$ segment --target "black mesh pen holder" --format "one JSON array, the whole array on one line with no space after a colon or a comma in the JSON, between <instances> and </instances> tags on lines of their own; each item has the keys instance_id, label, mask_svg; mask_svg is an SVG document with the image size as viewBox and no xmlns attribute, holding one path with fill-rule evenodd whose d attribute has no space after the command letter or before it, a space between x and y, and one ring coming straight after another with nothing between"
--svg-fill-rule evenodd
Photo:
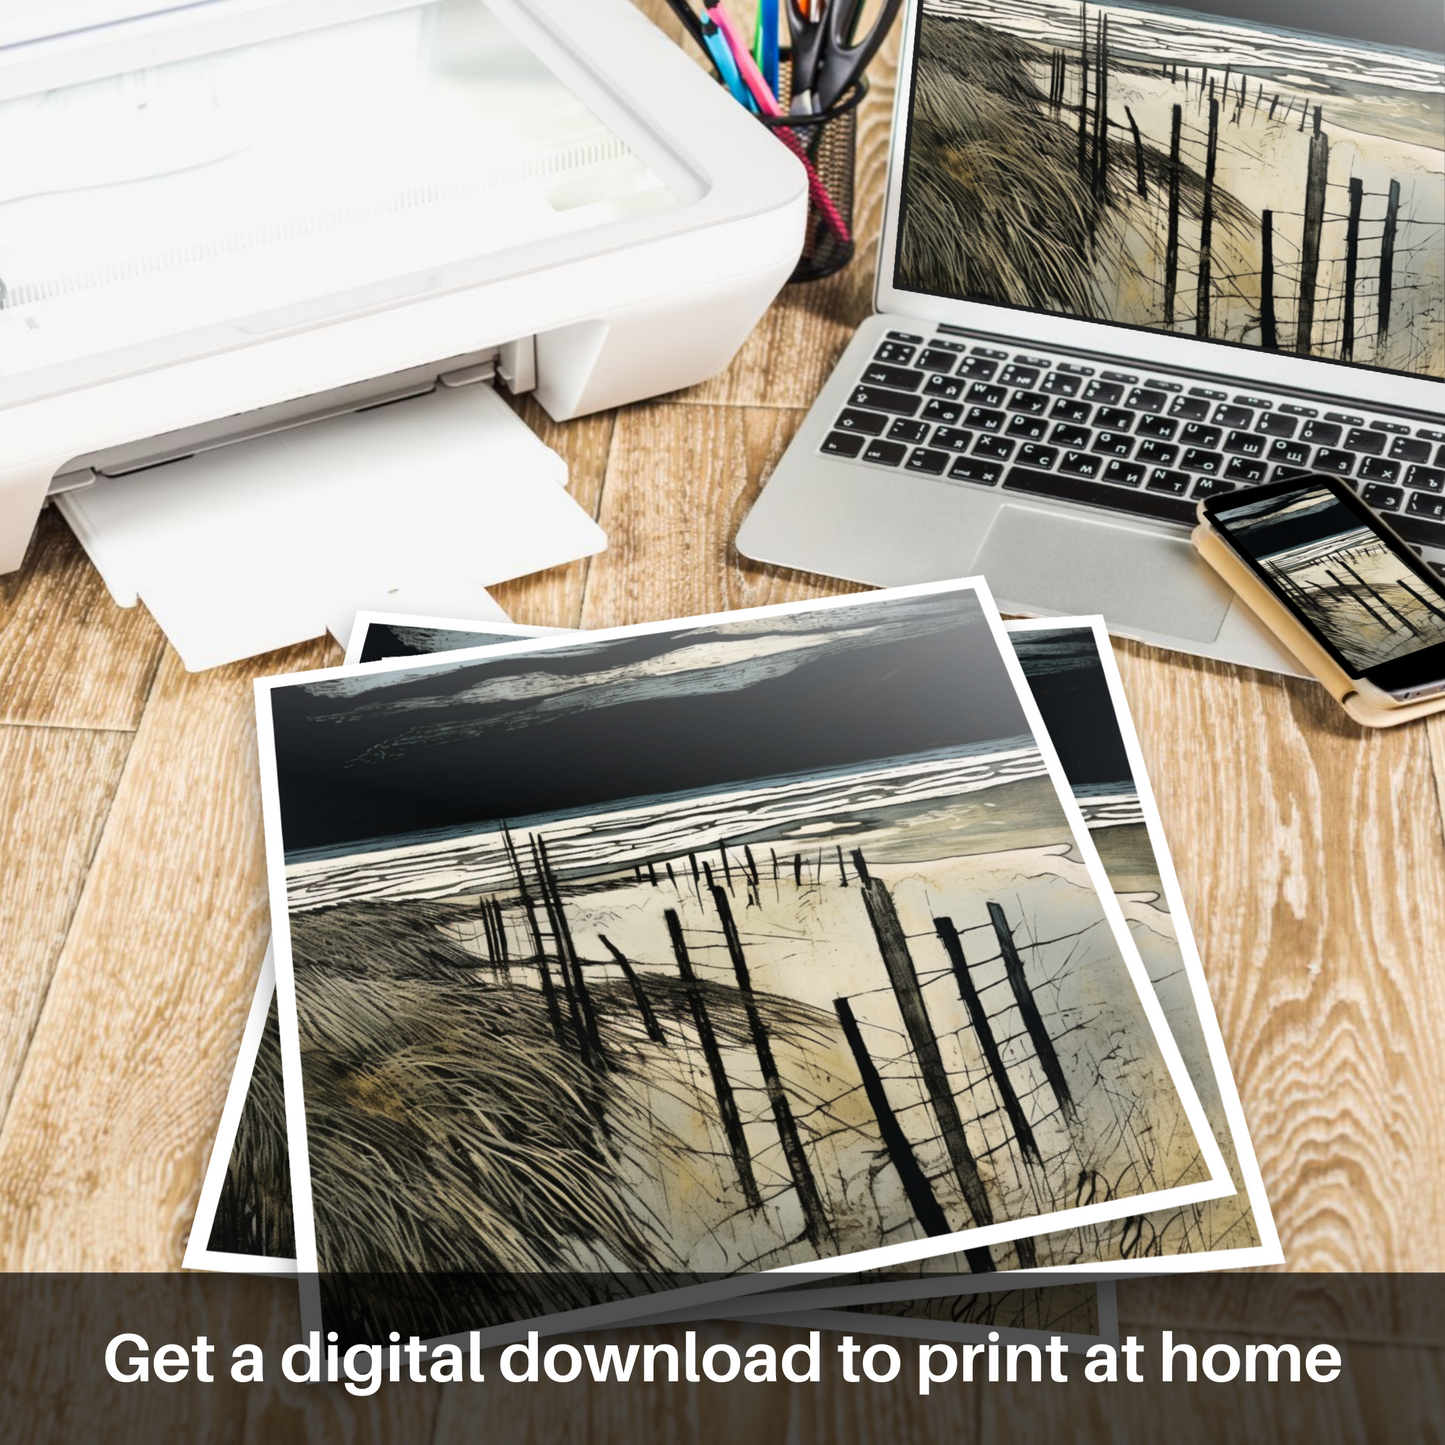
<instances>
[{"instance_id":1,"label":"black mesh pen holder","mask_svg":"<svg viewBox=\"0 0 1445 1445\"><path fill-rule=\"evenodd\" d=\"M858 108L868 91L867 79L861 76L827 109L819 113L759 118L809 169L809 203L805 239L800 259L789 281L796 282L816 281L840 270L853 258L855 247L853 232L854 180ZM791 69L785 53L780 66L780 102L786 111L791 97Z\"/></svg>"}]
</instances>

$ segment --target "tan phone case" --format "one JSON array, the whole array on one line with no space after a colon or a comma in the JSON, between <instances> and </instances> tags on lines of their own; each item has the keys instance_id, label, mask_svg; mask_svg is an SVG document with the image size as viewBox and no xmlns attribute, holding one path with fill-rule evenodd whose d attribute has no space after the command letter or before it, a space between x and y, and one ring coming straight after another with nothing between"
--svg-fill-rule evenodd
<instances>
[{"instance_id":1,"label":"tan phone case","mask_svg":"<svg viewBox=\"0 0 1445 1445\"><path fill-rule=\"evenodd\" d=\"M1445 695L1413 703L1385 704L1361 694L1357 680L1345 673L1304 627L1220 537L1208 522L1202 520L1192 533L1192 541L1200 556L1213 567L1270 631L1340 703L1353 720L1368 727L1392 727L1445 710Z\"/></svg>"}]
</instances>

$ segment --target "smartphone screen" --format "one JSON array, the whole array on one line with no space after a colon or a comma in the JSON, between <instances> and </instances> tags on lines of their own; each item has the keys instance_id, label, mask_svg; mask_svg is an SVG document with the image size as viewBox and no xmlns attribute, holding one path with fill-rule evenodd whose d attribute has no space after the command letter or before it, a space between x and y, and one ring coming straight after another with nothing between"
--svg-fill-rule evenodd
<instances>
[{"instance_id":1,"label":"smartphone screen","mask_svg":"<svg viewBox=\"0 0 1445 1445\"><path fill-rule=\"evenodd\" d=\"M1210 499L1204 515L1222 538L1353 679L1364 679L1399 698L1445 681L1445 597L1427 566L1342 482L1326 477L1305 477Z\"/></svg>"}]
</instances>

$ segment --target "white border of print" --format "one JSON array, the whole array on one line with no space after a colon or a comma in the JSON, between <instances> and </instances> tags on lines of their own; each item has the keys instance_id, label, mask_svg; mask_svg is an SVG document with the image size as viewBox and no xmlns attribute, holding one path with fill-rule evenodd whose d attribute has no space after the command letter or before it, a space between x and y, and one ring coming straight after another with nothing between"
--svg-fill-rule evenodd
<instances>
[{"instance_id":1,"label":"white border of print","mask_svg":"<svg viewBox=\"0 0 1445 1445\"><path fill-rule=\"evenodd\" d=\"M274 946L268 942L205 1176L182 1263L184 1268L231 1273L294 1277L297 1265L294 1259L211 1250L208 1245L244 1107L249 1093L255 1064L275 988Z\"/></svg>"},{"instance_id":2,"label":"white border of print","mask_svg":"<svg viewBox=\"0 0 1445 1445\"><path fill-rule=\"evenodd\" d=\"M853 1273L1229 1194L1236 1192L1075 800L984 579L971 578L588 632L587 644L762 618L880 603L890 598L967 591L976 596L1042 756L1085 865L1211 1177L1198 1183L904 1243L668 1291L670 1305L678 1308L784 1287L799 1274ZM276 689L359 675L356 669L335 669L255 679L266 853L276 956L279 1011L303 1317L307 1329L321 1327L314 1209L307 1145L272 720L269 694ZM474 661L484 662L578 645L576 635L563 633L556 637L373 664L363 672L451 672ZM547 1332L590 1327L594 1322L615 1321L659 1313L656 1295L570 1311L546 1318ZM521 1321L481 1332L483 1345L515 1338L541 1321Z\"/></svg>"}]
</instances>

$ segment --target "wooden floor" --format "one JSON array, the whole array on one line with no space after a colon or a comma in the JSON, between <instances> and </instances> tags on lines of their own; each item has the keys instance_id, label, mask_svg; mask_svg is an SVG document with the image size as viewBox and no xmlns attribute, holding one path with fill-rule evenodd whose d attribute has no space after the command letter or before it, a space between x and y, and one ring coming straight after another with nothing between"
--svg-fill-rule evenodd
<instances>
[{"instance_id":1,"label":"wooden floor","mask_svg":"<svg viewBox=\"0 0 1445 1445\"><path fill-rule=\"evenodd\" d=\"M118 610L58 515L44 513L23 570L0 580L0 1270L171 1270L178 1267L268 929L254 746L251 676L335 663L340 650L324 641L199 675L187 674L144 610ZM1440 801L1445 769L1445 720L1372 734L1353 726L1318 687L1121 643L1116 648L1291 1270L1438 1270L1445 1266L1445 949L1445 846ZM571 491L606 528L610 548L597 558L496 589L518 622L595 628L846 591L833 581L748 564L732 548L733 535L855 324L868 310L875 251L871 238L841 277L786 291L726 374L684 393L558 426L525 401L520 409L571 465ZM876 238L892 87L888 63L877 66L859 141L860 232ZM916 1426L921 1402L879 1391L861 1397L877 1430ZM800 1440L867 1433L808 1406L788 1415ZM1149 1285L1121 1292L1121 1314L1149 1315ZM712 1439L706 1419L683 1431ZM979 1420L972 1403L948 1419Z\"/></svg>"}]
</instances>

